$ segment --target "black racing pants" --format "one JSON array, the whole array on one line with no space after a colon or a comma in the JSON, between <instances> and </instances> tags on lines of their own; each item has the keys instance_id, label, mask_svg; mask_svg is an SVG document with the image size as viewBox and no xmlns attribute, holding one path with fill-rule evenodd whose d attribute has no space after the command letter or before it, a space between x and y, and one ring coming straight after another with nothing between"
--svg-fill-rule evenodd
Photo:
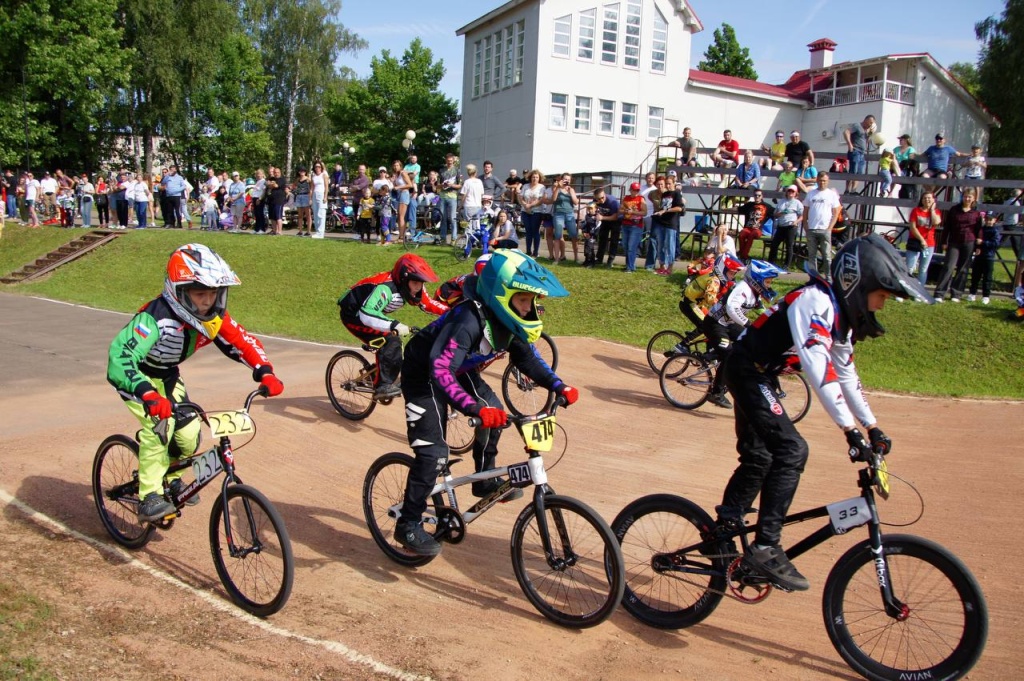
<instances>
[{"instance_id":1,"label":"black racing pants","mask_svg":"<svg viewBox=\"0 0 1024 681\"><path fill-rule=\"evenodd\" d=\"M707 349L714 352L720 363L719 370L716 372L712 388L712 393L723 394L725 390L723 365L732 352L733 344L745 328L734 323L724 326L708 315L703 321L703 329L707 339Z\"/></svg>"},{"instance_id":2,"label":"black racing pants","mask_svg":"<svg viewBox=\"0 0 1024 681\"><path fill-rule=\"evenodd\" d=\"M355 337L372 346L378 347L376 354L377 363L379 368L379 378L378 385L386 385L395 383L399 376L402 362L402 345L401 338L395 333L381 331L361 324L359 320L349 318L341 314L341 320L344 325Z\"/></svg>"},{"instance_id":3,"label":"black racing pants","mask_svg":"<svg viewBox=\"0 0 1024 681\"><path fill-rule=\"evenodd\" d=\"M606 252L608 256L607 264L612 264L617 254L618 246L620 237L621 225L621 221L602 221L599 228L598 237L597 262L600 263L604 261Z\"/></svg>"},{"instance_id":4,"label":"black racing pants","mask_svg":"<svg viewBox=\"0 0 1024 681\"><path fill-rule=\"evenodd\" d=\"M797 227L796 225L780 226L782 225L775 225L769 252L769 261L777 265L781 265L787 269L791 268L794 260L794 250ZM778 258L778 250L780 245L784 245L786 255L784 263L779 263Z\"/></svg>"},{"instance_id":5,"label":"black racing pants","mask_svg":"<svg viewBox=\"0 0 1024 681\"><path fill-rule=\"evenodd\" d=\"M703 318L697 311L698 304L684 297L679 304L680 311L690 322L694 324L695 329L699 331L703 329Z\"/></svg>"},{"instance_id":6,"label":"black racing pants","mask_svg":"<svg viewBox=\"0 0 1024 681\"><path fill-rule=\"evenodd\" d=\"M739 464L726 487L719 513L720 519L740 518L760 493L759 528L754 538L761 545L779 545L783 522L795 494L808 457L807 443L798 432L776 396L774 378L759 371L741 347L735 350L722 368L728 388L733 398Z\"/></svg>"},{"instance_id":7,"label":"black racing pants","mask_svg":"<svg viewBox=\"0 0 1024 681\"><path fill-rule=\"evenodd\" d=\"M450 450L445 440L447 421L447 404L443 396L436 393L429 383L403 381L402 389L406 404L407 436L415 456L415 461L408 474L400 522L419 522L427 506L429 495L448 460ZM476 472L495 468L497 448L502 429L488 429L478 428L473 447L473 458ZM459 376L458 380L461 386L480 403L503 409L502 403L476 371Z\"/></svg>"}]
</instances>

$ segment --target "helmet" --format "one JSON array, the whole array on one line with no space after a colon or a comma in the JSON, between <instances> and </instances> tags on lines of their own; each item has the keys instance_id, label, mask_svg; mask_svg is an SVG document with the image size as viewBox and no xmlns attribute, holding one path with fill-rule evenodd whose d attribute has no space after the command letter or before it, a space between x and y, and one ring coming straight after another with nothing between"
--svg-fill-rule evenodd
<instances>
[{"instance_id":1,"label":"helmet","mask_svg":"<svg viewBox=\"0 0 1024 681\"><path fill-rule=\"evenodd\" d=\"M438 281L438 277L427 262L420 255L410 254L404 254L396 262L392 270L392 280L396 285L403 299L410 304L418 301L419 297L412 294L409 285L411 281L420 281L426 283Z\"/></svg>"},{"instance_id":2,"label":"helmet","mask_svg":"<svg viewBox=\"0 0 1024 681\"><path fill-rule=\"evenodd\" d=\"M639 191L641 188L639 183L638 182L634 182L630 184L629 189L632 191Z\"/></svg>"},{"instance_id":3,"label":"helmet","mask_svg":"<svg viewBox=\"0 0 1024 681\"><path fill-rule=\"evenodd\" d=\"M490 252L486 254L482 255L476 260L474 267L475 274L479 276L486 263L491 259L492 255Z\"/></svg>"},{"instance_id":4,"label":"helmet","mask_svg":"<svg viewBox=\"0 0 1024 681\"><path fill-rule=\"evenodd\" d=\"M511 307L511 297L518 292L534 293L544 297L568 297L568 292L554 275L530 257L517 250L497 249L481 271L476 283L476 296L491 313L496 320L510 332L521 340L532 344L538 340L543 330L535 298L529 314L522 316Z\"/></svg>"},{"instance_id":5,"label":"helmet","mask_svg":"<svg viewBox=\"0 0 1024 681\"><path fill-rule=\"evenodd\" d=\"M771 303L778 294L771 287L771 282L785 271L770 263L754 259L750 263L744 276L744 280L759 297L767 303Z\"/></svg>"},{"instance_id":6,"label":"helmet","mask_svg":"<svg viewBox=\"0 0 1024 681\"><path fill-rule=\"evenodd\" d=\"M874 312L869 309L868 298L870 293L880 290L884 290L902 298L910 298L931 304L934 300L916 278L911 276L900 253L880 235L872 234L851 240L841 248L832 264L832 287L842 313L852 332L855 340L881 336L885 333L884 327L876 320Z\"/></svg>"},{"instance_id":7,"label":"helmet","mask_svg":"<svg viewBox=\"0 0 1024 681\"><path fill-rule=\"evenodd\" d=\"M217 336L226 309L228 288L242 283L224 260L205 245L194 243L181 246L172 253L168 263L163 296L180 318L211 340ZM189 289L217 289L216 300L212 308L204 314L196 307L188 293Z\"/></svg>"},{"instance_id":8,"label":"helmet","mask_svg":"<svg viewBox=\"0 0 1024 681\"><path fill-rule=\"evenodd\" d=\"M744 268L744 264L734 256L724 253L715 260L714 271L720 280L725 281L732 281L735 274Z\"/></svg>"}]
</instances>

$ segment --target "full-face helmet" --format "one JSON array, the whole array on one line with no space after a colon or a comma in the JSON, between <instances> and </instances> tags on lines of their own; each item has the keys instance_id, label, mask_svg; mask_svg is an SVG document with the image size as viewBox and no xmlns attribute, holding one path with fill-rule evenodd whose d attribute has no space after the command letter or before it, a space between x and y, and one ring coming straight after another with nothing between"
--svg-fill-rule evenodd
<instances>
[{"instance_id":1,"label":"full-face helmet","mask_svg":"<svg viewBox=\"0 0 1024 681\"><path fill-rule=\"evenodd\" d=\"M413 280L428 283L438 281L438 277L427 262L420 255L410 254L404 254L396 262L392 270L392 279L403 299L410 304L419 302L420 295L412 295L409 284Z\"/></svg>"},{"instance_id":2,"label":"full-face helmet","mask_svg":"<svg viewBox=\"0 0 1024 681\"><path fill-rule=\"evenodd\" d=\"M520 340L532 344L540 338L542 327L537 301L538 297L564 297L570 295L554 274L520 251L507 249L497 249L478 275L476 286L476 296L491 313L494 319ZM533 300L530 311L525 315L520 315L511 304L512 296L519 292L538 294Z\"/></svg>"},{"instance_id":3,"label":"full-face helmet","mask_svg":"<svg viewBox=\"0 0 1024 681\"><path fill-rule=\"evenodd\" d=\"M733 281L735 275L745 267L742 261L727 253L719 255L715 260L714 269L715 274L723 283Z\"/></svg>"},{"instance_id":4,"label":"full-face helmet","mask_svg":"<svg viewBox=\"0 0 1024 681\"><path fill-rule=\"evenodd\" d=\"M756 259L751 261L744 276L744 280L763 301L770 304L777 297L777 292L771 287L775 279L785 271L770 263Z\"/></svg>"},{"instance_id":5,"label":"full-face helmet","mask_svg":"<svg viewBox=\"0 0 1024 681\"><path fill-rule=\"evenodd\" d=\"M227 305L228 287L240 285L240 280L225 261L208 247L202 244L193 243L182 246L173 252L168 262L163 296L178 316L209 339L215 338L219 331ZM189 290L217 290L216 300L211 309L204 314L193 303Z\"/></svg>"}]
</instances>

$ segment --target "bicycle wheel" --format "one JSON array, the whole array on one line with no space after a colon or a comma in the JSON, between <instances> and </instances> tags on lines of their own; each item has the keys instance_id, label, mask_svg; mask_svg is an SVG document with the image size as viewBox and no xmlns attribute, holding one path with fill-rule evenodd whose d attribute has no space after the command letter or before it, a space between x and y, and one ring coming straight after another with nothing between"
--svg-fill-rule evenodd
<instances>
[{"instance_id":1,"label":"bicycle wheel","mask_svg":"<svg viewBox=\"0 0 1024 681\"><path fill-rule=\"evenodd\" d=\"M981 655L987 638L988 618L986 601L974 577L958 558L944 548L926 539L909 535L886 535L883 540L887 576L897 602L903 605L904 611L898 618L887 614L879 592L879 566L867 540L852 548L839 559L827 578L823 594L823 611L826 630L837 651L852 668L867 678L875 680L906 679L959 679L969 671Z\"/></svg>"},{"instance_id":2,"label":"bicycle wheel","mask_svg":"<svg viewBox=\"0 0 1024 681\"><path fill-rule=\"evenodd\" d=\"M392 560L404 566L415 567L429 563L435 557L415 555L403 547L394 539L394 530L397 523L397 512L403 502L406 480L415 458L407 454L391 452L380 457L370 466L364 479L362 495L363 513L370 533L378 547ZM431 532L436 539L443 534L437 526L438 510L443 504L443 498L435 497L429 502L423 529Z\"/></svg>"},{"instance_id":3,"label":"bicycle wheel","mask_svg":"<svg viewBox=\"0 0 1024 681\"><path fill-rule=\"evenodd\" d=\"M583 503L571 498L557 495L546 495L544 499L544 516L553 556L548 557L544 549L534 504L528 505L518 517L512 532L511 557L516 578L528 599L544 616L562 626L584 628L596 625L608 618L621 600L625 583L622 556L612 531L599 515Z\"/></svg>"},{"instance_id":4,"label":"bicycle wheel","mask_svg":"<svg viewBox=\"0 0 1024 681\"><path fill-rule=\"evenodd\" d=\"M376 368L359 352L352 350L344 350L335 354L328 363L325 377L328 397L339 414L351 420L362 420L369 416L377 404L372 398L374 389L373 381Z\"/></svg>"},{"instance_id":5,"label":"bicycle wheel","mask_svg":"<svg viewBox=\"0 0 1024 681\"><path fill-rule=\"evenodd\" d=\"M325 225L326 231L331 232L337 231L339 228L339 220L337 214L332 212L328 212L325 219Z\"/></svg>"},{"instance_id":6,"label":"bicycle wheel","mask_svg":"<svg viewBox=\"0 0 1024 681\"><path fill-rule=\"evenodd\" d=\"M677 553L680 548L700 545L703 533L708 532L714 524L710 516L697 505L684 498L667 494L656 494L637 499L624 508L612 522L612 529L620 543L624 560L626 585L622 606L632 615L646 624L659 628L674 629L692 626L707 618L719 604L726 588L726 573L729 563L735 554L735 545L730 541L710 550L711 556L704 556L698 549L683 554Z\"/></svg>"},{"instance_id":7,"label":"bicycle wheel","mask_svg":"<svg viewBox=\"0 0 1024 681\"><path fill-rule=\"evenodd\" d=\"M92 486L94 499L101 522L114 541L127 548L136 549L145 545L151 538L156 526L138 521L137 510L140 502L138 495L138 443L124 435L113 435L104 440L99 447L94 458L92 474Z\"/></svg>"},{"instance_id":8,"label":"bicycle wheel","mask_svg":"<svg viewBox=\"0 0 1024 681\"><path fill-rule=\"evenodd\" d=\"M647 346L646 355L648 364L655 373L660 373L662 367L668 358L675 354L675 347L683 341L683 337L680 333L670 330L664 330L656 333L650 340Z\"/></svg>"},{"instance_id":9,"label":"bicycle wheel","mask_svg":"<svg viewBox=\"0 0 1024 681\"><path fill-rule=\"evenodd\" d=\"M545 332L542 332L538 341L532 345L537 353L553 371L557 369L559 355L557 346L553 338Z\"/></svg>"},{"instance_id":10,"label":"bicycle wheel","mask_svg":"<svg viewBox=\"0 0 1024 681\"><path fill-rule=\"evenodd\" d=\"M535 384L531 379L510 363L503 372L502 381L502 394L505 405L511 413L518 416L538 414L549 410L554 402L555 394L542 387Z\"/></svg>"},{"instance_id":11,"label":"bicycle wheel","mask_svg":"<svg viewBox=\"0 0 1024 681\"><path fill-rule=\"evenodd\" d=\"M675 407L688 410L696 409L708 400L714 379L713 369L701 358L684 355L675 355L667 360L661 370L659 378L661 390L667 401Z\"/></svg>"},{"instance_id":12,"label":"bicycle wheel","mask_svg":"<svg viewBox=\"0 0 1024 681\"><path fill-rule=\"evenodd\" d=\"M294 561L290 540L282 518L268 499L256 489L241 483L227 486L225 503L218 499L211 511L209 531L212 556L219 577L232 600L244 610L259 617L266 617L279 611L289 599L294 577ZM225 507L229 527L225 526Z\"/></svg>"},{"instance_id":13,"label":"bicycle wheel","mask_svg":"<svg viewBox=\"0 0 1024 681\"><path fill-rule=\"evenodd\" d=\"M468 424L468 418L449 406L448 409L448 419L446 427L446 441L452 454L462 454L472 449L476 433L476 429Z\"/></svg>"},{"instance_id":14,"label":"bicycle wheel","mask_svg":"<svg viewBox=\"0 0 1024 681\"><path fill-rule=\"evenodd\" d=\"M810 388L802 374L797 372L778 375L778 379L780 391L778 395L782 404L793 423L798 422L805 417L809 410L812 398Z\"/></svg>"},{"instance_id":15,"label":"bicycle wheel","mask_svg":"<svg viewBox=\"0 0 1024 681\"><path fill-rule=\"evenodd\" d=\"M421 242L419 238L415 235L411 237L404 240L404 249L408 251L419 248Z\"/></svg>"},{"instance_id":16,"label":"bicycle wheel","mask_svg":"<svg viewBox=\"0 0 1024 681\"><path fill-rule=\"evenodd\" d=\"M458 261L464 261L468 259L471 251L467 252L467 238L466 234L462 234L455 239L454 244L455 256Z\"/></svg>"}]
</instances>

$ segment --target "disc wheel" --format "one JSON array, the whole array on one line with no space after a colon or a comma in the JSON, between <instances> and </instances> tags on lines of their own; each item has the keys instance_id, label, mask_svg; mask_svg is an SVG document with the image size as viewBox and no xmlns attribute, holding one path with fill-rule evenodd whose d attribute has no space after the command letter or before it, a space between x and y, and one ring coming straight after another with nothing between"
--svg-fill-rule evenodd
<instances>
[{"instance_id":1,"label":"disc wheel","mask_svg":"<svg viewBox=\"0 0 1024 681\"><path fill-rule=\"evenodd\" d=\"M655 373L660 373L662 367L669 357L675 354L675 347L683 341L683 336L676 331L668 330L664 330L656 333L650 340L647 346L646 355L648 364Z\"/></svg>"},{"instance_id":2,"label":"disc wheel","mask_svg":"<svg viewBox=\"0 0 1024 681\"><path fill-rule=\"evenodd\" d=\"M407 478L414 461L412 456L402 453L388 453L378 458L369 468L364 479L362 495L363 513L370 533L378 547L392 560L404 566L415 567L429 563L434 557L417 555L400 545L394 538L397 515L403 501ZM437 496L430 500L424 519L424 529L439 541L443 534L438 519L443 516L443 498Z\"/></svg>"},{"instance_id":3,"label":"disc wheel","mask_svg":"<svg viewBox=\"0 0 1024 681\"><path fill-rule=\"evenodd\" d=\"M113 540L120 545L130 549L136 549L146 545L156 528L152 524L139 522L137 512L140 501L138 494L138 443L124 435L113 435L104 440L99 447L94 458L92 474L93 496L101 522Z\"/></svg>"},{"instance_id":4,"label":"disc wheel","mask_svg":"<svg viewBox=\"0 0 1024 681\"><path fill-rule=\"evenodd\" d=\"M327 393L334 408L343 416L351 420L362 420L369 416L377 405L373 399L375 366L368 361L362 354L353 350L342 350L334 355L328 363L325 377Z\"/></svg>"},{"instance_id":5,"label":"disc wheel","mask_svg":"<svg viewBox=\"0 0 1024 681\"><path fill-rule=\"evenodd\" d=\"M710 395L714 377L713 370L702 358L685 355L675 355L667 360L661 370L659 377L662 394L670 404L678 408L689 410L695 409L705 403Z\"/></svg>"}]
</instances>

